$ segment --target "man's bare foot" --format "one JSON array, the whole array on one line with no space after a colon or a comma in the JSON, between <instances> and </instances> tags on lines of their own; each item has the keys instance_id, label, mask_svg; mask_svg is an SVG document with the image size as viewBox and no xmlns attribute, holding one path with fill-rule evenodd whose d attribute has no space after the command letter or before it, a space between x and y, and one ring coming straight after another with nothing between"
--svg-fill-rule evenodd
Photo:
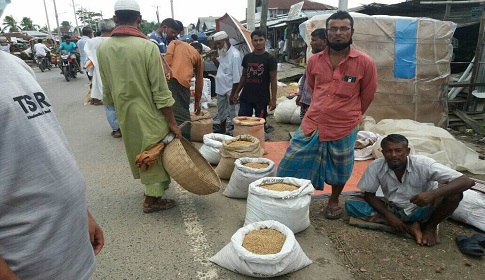
<instances>
[{"instance_id":1,"label":"man's bare foot","mask_svg":"<svg viewBox=\"0 0 485 280\"><path fill-rule=\"evenodd\" d=\"M421 225L418 223L420 222L413 222L411 223L406 225L406 232L410 234L411 236L415 238L416 242L418 245L422 245L423 234L421 230Z\"/></svg>"},{"instance_id":2,"label":"man's bare foot","mask_svg":"<svg viewBox=\"0 0 485 280\"><path fill-rule=\"evenodd\" d=\"M423 226L423 232L422 245L433 246L439 243L440 243L439 236L438 238L437 232L437 228L435 227L424 225Z\"/></svg>"}]
</instances>

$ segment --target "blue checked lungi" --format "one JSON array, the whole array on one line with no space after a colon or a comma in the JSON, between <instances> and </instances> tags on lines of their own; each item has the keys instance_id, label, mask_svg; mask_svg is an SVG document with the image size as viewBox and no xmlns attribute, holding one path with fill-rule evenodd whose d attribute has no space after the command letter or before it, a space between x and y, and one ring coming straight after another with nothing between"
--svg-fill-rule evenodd
<instances>
[{"instance_id":1,"label":"blue checked lungi","mask_svg":"<svg viewBox=\"0 0 485 280\"><path fill-rule=\"evenodd\" d=\"M345 204L345 209L348 215L357 218L367 221L377 223L384 224L388 224L387 220L362 198L360 197L355 197L347 200ZM382 197L381 199L384 203L389 211L395 215L400 218L405 222L424 222L428 220L431 215L433 211L433 207L429 206L423 207L418 207L409 215L405 214L404 210L391 203Z\"/></svg>"},{"instance_id":2,"label":"blue checked lungi","mask_svg":"<svg viewBox=\"0 0 485 280\"><path fill-rule=\"evenodd\" d=\"M292 138L284 156L279 165L277 172L277 177L293 177L311 180L312 184L316 189L323 190L324 183L331 185L344 185L351 176L354 163L354 148L357 132L357 128L341 139L332 141L326 141L320 142L318 134L318 130L316 130L309 136L305 136L300 126Z\"/></svg>"}]
</instances>

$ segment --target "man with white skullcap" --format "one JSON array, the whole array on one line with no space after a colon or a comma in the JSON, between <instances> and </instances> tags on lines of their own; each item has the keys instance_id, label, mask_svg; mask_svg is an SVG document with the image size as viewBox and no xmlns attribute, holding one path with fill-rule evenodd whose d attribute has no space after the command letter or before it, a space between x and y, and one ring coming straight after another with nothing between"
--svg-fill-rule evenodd
<instances>
[{"instance_id":1,"label":"man with white skullcap","mask_svg":"<svg viewBox=\"0 0 485 280\"><path fill-rule=\"evenodd\" d=\"M143 212L148 213L172 208L176 205L175 200L161 198L170 183L170 177L160 163L156 162L147 169L135 163L135 159L138 154L151 148L160 142L172 131L178 137L182 137L180 128L177 126L172 109L174 102L172 94L168 88L162 64L159 48L148 39L139 29L141 22L140 8L136 0L118 0L115 4L115 15L114 20L118 25L112 32L112 36L98 47L97 54L103 87L103 102L107 105L114 105L125 145L126 152L134 179L141 179L141 183L145 185L144 194Z\"/></svg>"},{"instance_id":2,"label":"man with white skullcap","mask_svg":"<svg viewBox=\"0 0 485 280\"><path fill-rule=\"evenodd\" d=\"M2 82L0 89L0 126L2 130L0 137L0 280L19 279L77 279L88 280L95 268L95 255L100 252L104 244L103 232L87 210L85 195L86 185L64 134L55 115L52 103L45 92L37 82L33 70L25 62L13 55L0 50L0 75ZM0 0L0 17L5 7L5 1Z\"/></svg>"},{"instance_id":3,"label":"man with white skullcap","mask_svg":"<svg viewBox=\"0 0 485 280\"><path fill-rule=\"evenodd\" d=\"M237 109L230 99L231 94L233 94L237 88L242 71L241 63L242 59L241 55L238 49L231 44L228 34L224 31L219 31L212 36L215 50L211 54L211 59L218 68L215 81L216 85L218 116L220 123L220 133L226 134L226 126L229 125L230 131L232 127L232 119L236 116Z\"/></svg>"}]
</instances>

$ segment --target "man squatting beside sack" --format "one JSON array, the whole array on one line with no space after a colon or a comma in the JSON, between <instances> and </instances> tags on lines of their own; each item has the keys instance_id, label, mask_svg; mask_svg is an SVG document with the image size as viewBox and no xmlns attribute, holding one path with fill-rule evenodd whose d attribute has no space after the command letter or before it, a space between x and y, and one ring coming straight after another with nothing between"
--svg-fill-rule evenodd
<instances>
[{"instance_id":1,"label":"man squatting beside sack","mask_svg":"<svg viewBox=\"0 0 485 280\"><path fill-rule=\"evenodd\" d=\"M323 189L325 183L332 185L332 192L325 210L325 216L329 219L337 219L342 216L343 210L339 205L339 196L352 172L354 159L354 145L359 123L374 97L377 86L377 71L375 63L368 55L351 47L353 30L353 19L348 12L339 11L329 16L326 22L327 38L327 48L321 52L312 56L308 61L306 72L306 80L311 93L311 104L303 119L300 127L294 135L277 171L277 177L294 177L310 179L316 189Z\"/></svg>"},{"instance_id":2,"label":"man squatting beside sack","mask_svg":"<svg viewBox=\"0 0 485 280\"><path fill-rule=\"evenodd\" d=\"M376 223L380 223L388 225L398 232L406 232L415 238L417 244L432 246L439 242L437 226L455 211L463 197L463 192L475 185L474 181L459 172L443 165L428 157L420 155L409 155L408 139L401 134L390 134L381 141L382 152L385 158L376 159L369 165L358 184L358 188L365 192L363 199L348 199L345 205L346 212L351 216ZM376 192L380 186L385 197L381 198L376 197Z\"/></svg>"}]
</instances>

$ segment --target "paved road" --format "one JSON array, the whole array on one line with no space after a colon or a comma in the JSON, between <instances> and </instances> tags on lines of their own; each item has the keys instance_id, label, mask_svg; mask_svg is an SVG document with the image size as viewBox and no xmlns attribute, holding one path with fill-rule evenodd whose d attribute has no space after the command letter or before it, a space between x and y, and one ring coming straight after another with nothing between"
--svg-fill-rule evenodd
<instances>
[{"instance_id":1,"label":"paved road","mask_svg":"<svg viewBox=\"0 0 485 280\"><path fill-rule=\"evenodd\" d=\"M110 128L106 120L102 106L82 105L87 88L87 79L84 74L70 82L65 81L58 68L42 73L35 67L37 79L51 100L55 112L66 135L87 184L87 201L91 212L105 232L105 247L97 259L97 270L91 279L249 279L211 263L207 260L228 243L233 233L244 224L246 200L235 200L227 198L221 194L202 196L193 195L174 185L169 189L167 197L177 199L178 206L170 210L149 214L142 214L143 189L141 184L133 179L129 170L122 140L111 138ZM296 236L304 252L315 262L303 270L284 276L278 279L350 279L351 276L334 255L334 250L326 234L319 233L311 227Z\"/></svg>"}]
</instances>

